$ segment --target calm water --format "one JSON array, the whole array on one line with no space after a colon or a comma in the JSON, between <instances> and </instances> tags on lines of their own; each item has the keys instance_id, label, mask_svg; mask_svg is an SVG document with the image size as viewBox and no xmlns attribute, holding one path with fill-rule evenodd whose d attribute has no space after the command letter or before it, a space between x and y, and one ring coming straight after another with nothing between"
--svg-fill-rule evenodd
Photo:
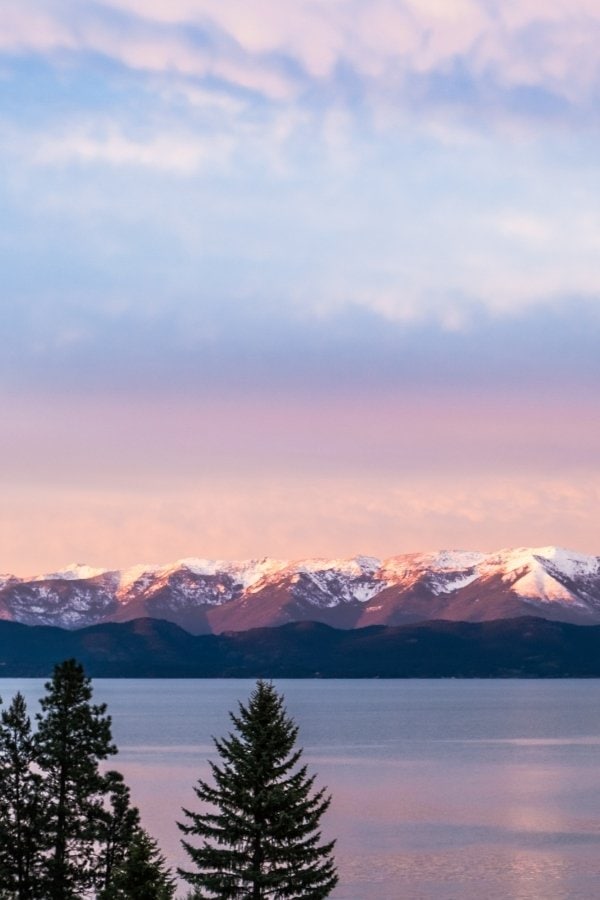
<instances>
[{"instance_id":1,"label":"calm water","mask_svg":"<svg viewBox=\"0 0 600 900\"><path fill-rule=\"evenodd\" d=\"M321 784L327 784L334 798L325 826L326 834L338 837L337 859L342 881L334 896L339 900L559 900L600 898L600 681L425 681L278 681L289 710L299 724L306 757ZM240 680L178 681L96 680L95 697L108 703L120 752L113 765L124 773L147 826L174 864L185 863L174 823L182 805L196 807L192 786L197 777L208 777L207 758L214 755L210 737L229 731L227 711L247 697L254 683ZM41 681L2 679L0 693L5 701L21 688L35 711L42 691Z\"/></svg>"}]
</instances>

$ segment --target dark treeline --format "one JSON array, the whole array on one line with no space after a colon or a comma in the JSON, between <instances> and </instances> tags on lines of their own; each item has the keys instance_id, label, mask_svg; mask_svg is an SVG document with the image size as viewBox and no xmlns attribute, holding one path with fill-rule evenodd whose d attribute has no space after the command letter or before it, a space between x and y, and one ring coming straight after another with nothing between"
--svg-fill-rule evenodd
<instances>
[{"instance_id":1,"label":"dark treeline","mask_svg":"<svg viewBox=\"0 0 600 900\"><path fill-rule=\"evenodd\" d=\"M0 621L0 672L7 677L46 676L56 659L77 657L95 677L268 678L440 678L600 677L600 625L578 625L530 617L480 622L460 622L441 620L393 626L374 625L366 628L345 630L314 622L292 622L282 626L210 635L191 635L171 622L144 618L121 623L107 623L73 631L46 626L29 627L15 622Z\"/></svg>"},{"instance_id":2,"label":"dark treeline","mask_svg":"<svg viewBox=\"0 0 600 900\"><path fill-rule=\"evenodd\" d=\"M138 809L131 803L130 792L120 772L110 769L107 762L116 752L105 704L93 704L91 682L78 662L70 659L56 666L33 726L23 697L19 692L0 716L0 900L169 900L175 896L175 879L155 841L142 826ZM322 843L318 823L331 802L324 790L313 791L314 779L300 763L302 751L294 747L299 729L286 713L282 699L271 684L259 681L247 705L239 704L238 714L230 713L235 733L214 743L222 762L211 763L213 783L199 781L194 791L203 805L200 811L183 810L186 822L179 824L192 868L178 872L193 888L187 900L218 898L325 900L338 882L332 854L334 842Z\"/></svg>"}]
</instances>

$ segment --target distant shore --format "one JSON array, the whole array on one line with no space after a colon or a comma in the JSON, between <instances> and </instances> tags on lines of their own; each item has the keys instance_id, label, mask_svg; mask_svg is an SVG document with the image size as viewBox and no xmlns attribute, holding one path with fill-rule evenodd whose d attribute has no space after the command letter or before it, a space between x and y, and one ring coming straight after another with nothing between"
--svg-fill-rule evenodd
<instances>
[{"instance_id":1,"label":"distant shore","mask_svg":"<svg viewBox=\"0 0 600 900\"><path fill-rule=\"evenodd\" d=\"M344 630L313 622L297 622L277 627L210 635L192 635L169 621L145 618L122 623L109 623L72 631L46 626L30 626L4 621L0 622L0 677L48 677L57 660L74 657L96 678L561 678L600 678L600 626L581 626L530 617L479 622L432 621L391 627L381 626Z\"/></svg>"}]
</instances>

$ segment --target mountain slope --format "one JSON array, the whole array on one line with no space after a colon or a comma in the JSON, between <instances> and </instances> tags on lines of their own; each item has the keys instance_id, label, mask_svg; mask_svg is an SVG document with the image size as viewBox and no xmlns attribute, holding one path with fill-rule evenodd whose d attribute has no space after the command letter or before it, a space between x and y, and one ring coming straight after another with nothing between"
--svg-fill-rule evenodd
<instances>
[{"instance_id":1,"label":"mountain slope","mask_svg":"<svg viewBox=\"0 0 600 900\"><path fill-rule=\"evenodd\" d=\"M382 561L368 556L337 560L311 559L291 562L269 559L235 562L189 558L167 566L137 566L124 571L95 569L75 564L59 572L27 578L0 575L0 618L30 625L54 625L73 629L103 622L123 622L143 617L169 620L196 634L274 626L297 621L317 621L340 628L355 628L382 624L393 625L435 619L459 621L482 621L526 615L589 625L600 622L600 558L552 547L506 550L488 554L461 551L401 555Z\"/></svg>"},{"instance_id":2,"label":"mountain slope","mask_svg":"<svg viewBox=\"0 0 600 900\"><path fill-rule=\"evenodd\" d=\"M342 631L319 623L302 622L271 628L215 635L192 636L172 623L151 619L98 625L78 630L63 630L47 626L30 627L10 622L0 622L0 675L7 677L48 677L55 663L71 656L80 660L89 674L96 677L327 677L350 678L375 677L600 677L600 626L586 627L528 617L480 623L437 621L394 627L377 626Z\"/></svg>"}]
</instances>

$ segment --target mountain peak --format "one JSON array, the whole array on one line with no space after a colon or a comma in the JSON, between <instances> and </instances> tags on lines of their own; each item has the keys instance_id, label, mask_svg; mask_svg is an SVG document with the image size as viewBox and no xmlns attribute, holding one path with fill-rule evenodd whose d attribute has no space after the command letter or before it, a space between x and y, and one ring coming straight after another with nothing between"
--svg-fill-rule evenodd
<instances>
[{"instance_id":1,"label":"mountain peak","mask_svg":"<svg viewBox=\"0 0 600 900\"><path fill-rule=\"evenodd\" d=\"M507 549L489 555L490 560L496 557L503 560L506 566L514 569L528 566L543 565L547 563L567 577L585 574L596 574L600 569L600 557L588 555L554 545L544 547Z\"/></svg>"},{"instance_id":2,"label":"mountain peak","mask_svg":"<svg viewBox=\"0 0 600 900\"><path fill-rule=\"evenodd\" d=\"M238 561L188 557L163 565L137 565L121 571L74 563L54 573L24 578L0 577L0 616L27 624L53 624L74 628L106 621L123 621L144 616L169 620L193 632L232 631L296 621L318 621L338 627L352 628L373 624L397 624L435 619L474 621L530 615L589 624L600 622L600 558L555 546L507 548L491 553L466 550L446 550L396 555L384 560L369 556L283 560L266 557Z\"/></svg>"},{"instance_id":3,"label":"mountain peak","mask_svg":"<svg viewBox=\"0 0 600 900\"><path fill-rule=\"evenodd\" d=\"M107 569L93 567L83 563L70 563L62 569L56 572L33 576L31 581L54 580L65 580L72 581L94 578L107 573Z\"/></svg>"}]
</instances>

